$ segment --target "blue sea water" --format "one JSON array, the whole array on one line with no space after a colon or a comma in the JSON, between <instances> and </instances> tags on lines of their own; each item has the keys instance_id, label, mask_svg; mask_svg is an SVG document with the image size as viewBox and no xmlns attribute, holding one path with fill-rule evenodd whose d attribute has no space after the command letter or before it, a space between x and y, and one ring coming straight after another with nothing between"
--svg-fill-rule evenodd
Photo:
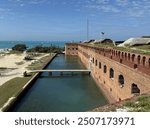
<instances>
[{"instance_id":1,"label":"blue sea water","mask_svg":"<svg viewBox=\"0 0 150 129\"><path fill-rule=\"evenodd\" d=\"M64 47L64 46L66 42L64 41L0 41L0 49L3 48L12 48L14 45L19 44L26 44L27 47L30 48L34 47L38 45L47 46L56 45L54 46Z\"/></svg>"}]
</instances>

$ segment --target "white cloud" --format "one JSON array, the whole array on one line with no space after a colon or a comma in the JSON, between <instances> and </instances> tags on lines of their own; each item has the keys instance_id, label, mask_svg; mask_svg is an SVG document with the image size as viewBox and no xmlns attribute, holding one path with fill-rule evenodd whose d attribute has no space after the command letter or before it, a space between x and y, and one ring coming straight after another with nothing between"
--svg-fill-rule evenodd
<instances>
[{"instance_id":1,"label":"white cloud","mask_svg":"<svg viewBox=\"0 0 150 129\"><path fill-rule=\"evenodd\" d=\"M48 3L50 1L48 0L8 0L13 3L18 4L21 6L27 5L30 4L36 5L39 4Z\"/></svg>"},{"instance_id":2,"label":"white cloud","mask_svg":"<svg viewBox=\"0 0 150 129\"><path fill-rule=\"evenodd\" d=\"M127 15L133 17L142 17L146 15L150 15L150 0L112 0L114 1L110 0L87 0L85 5L84 7L88 9L91 9L97 11L101 11L105 13L107 12L114 13L118 13L123 15Z\"/></svg>"}]
</instances>

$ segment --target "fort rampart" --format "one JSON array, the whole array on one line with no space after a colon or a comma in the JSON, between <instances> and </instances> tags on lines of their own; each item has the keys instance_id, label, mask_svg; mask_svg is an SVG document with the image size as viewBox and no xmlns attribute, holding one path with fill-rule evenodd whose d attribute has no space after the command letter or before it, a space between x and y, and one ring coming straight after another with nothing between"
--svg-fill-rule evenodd
<instances>
[{"instance_id":1,"label":"fort rampart","mask_svg":"<svg viewBox=\"0 0 150 129\"><path fill-rule=\"evenodd\" d=\"M107 97L111 102L118 101L119 101L130 98L134 96L142 94L150 91L150 56L123 51L115 50L117 49L107 48L103 48L91 46L83 44L77 44L67 43L65 47L65 54L68 55L75 55L79 57L86 67L91 69L91 72L94 79L98 84L98 85L103 91Z\"/></svg>"}]
</instances>

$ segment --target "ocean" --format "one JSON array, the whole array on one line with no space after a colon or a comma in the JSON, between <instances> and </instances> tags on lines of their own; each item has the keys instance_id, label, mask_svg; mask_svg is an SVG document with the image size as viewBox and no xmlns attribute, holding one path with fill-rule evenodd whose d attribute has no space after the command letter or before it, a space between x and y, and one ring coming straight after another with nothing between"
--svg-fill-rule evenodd
<instances>
[{"instance_id":1,"label":"ocean","mask_svg":"<svg viewBox=\"0 0 150 129\"><path fill-rule=\"evenodd\" d=\"M38 45L47 46L56 45L54 46L64 47L66 42L67 41L0 41L0 49L9 48L11 48L17 44L26 44L27 47L30 48L34 47Z\"/></svg>"}]
</instances>

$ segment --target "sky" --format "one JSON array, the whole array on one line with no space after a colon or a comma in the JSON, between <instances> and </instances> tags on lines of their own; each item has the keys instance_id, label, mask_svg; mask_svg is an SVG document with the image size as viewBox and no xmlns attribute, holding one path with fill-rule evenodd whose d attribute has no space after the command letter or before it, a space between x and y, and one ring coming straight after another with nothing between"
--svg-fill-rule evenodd
<instances>
[{"instance_id":1,"label":"sky","mask_svg":"<svg viewBox=\"0 0 150 129\"><path fill-rule=\"evenodd\" d=\"M87 18L89 22L89 39L101 39L102 37L101 32L104 32L104 38L110 38L114 40L125 40L131 37L136 37L146 35L150 35L150 0L0 0L0 40L6 40L37 41L37 40L44 41L83 41L87 39Z\"/></svg>"}]
</instances>

